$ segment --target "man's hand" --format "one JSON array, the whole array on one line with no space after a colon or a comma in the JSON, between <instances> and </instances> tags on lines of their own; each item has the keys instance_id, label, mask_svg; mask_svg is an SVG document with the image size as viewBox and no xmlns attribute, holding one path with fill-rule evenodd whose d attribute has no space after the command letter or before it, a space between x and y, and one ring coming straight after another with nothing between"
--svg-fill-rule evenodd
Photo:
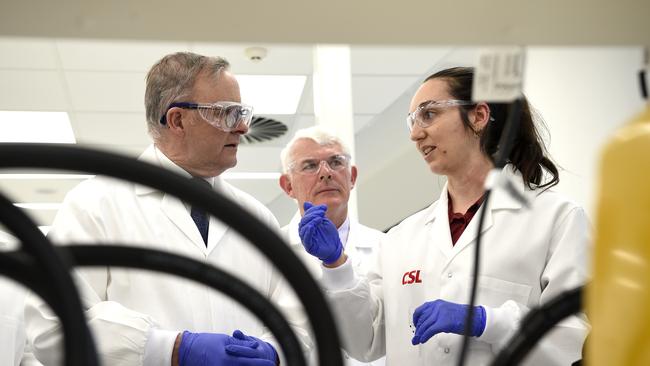
<instances>
[{"instance_id":1,"label":"man's hand","mask_svg":"<svg viewBox=\"0 0 650 366\"><path fill-rule=\"evenodd\" d=\"M248 336L239 330L235 330L233 333L233 338L242 342L242 344L231 344L226 346L226 352L231 356L251 358L257 358L272 361L276 364L280 361L277 352L271 344L253 336Z\"/></svg>"},{"instance_id":2,"label":"man's hand","mask_svg":"<svg viewBox=\"0 0 650 366\"><path fill-rule=\"evenodd\" d=\"M343 250L343 246L340 240L337 229L334 225L325 215L327 209L327 205L321 205L315 206L309 202L304 202L304 214L299 224L299 235L303 245L308 253L320 259L326 266L336 262L341 257Z\"/></svg>"},{"instance_id":3,"label":"man's hand","mask_svg":"<svg viewBox=\"0 0 650 366\"><path fill-rule=\"evenodd\" d=\"M195 333L184 331L180 340L180 345L178 349L178 366L210 366L217 365L240 366L276 366L277 354L272 361L268 359L268 351L265 346L261 346L260 341L252 339L240 339L219 333Z\"/></svg>"},{"instance_id":4,"label":"man's hand","mask_svg":"<svg viewBox=\"0 0 650 366\"><path fill-rule=\"evenodd\" d=\"M430 302L426 302L415 310L413 316L413 323L416 329L412 342L415 345L424 343L434 335L440 333L453 333L462 335L464 331L468 305L457 304L438 299ZM473 314L472 329L470 329L470 336L479 337L483 332L486 325L486 318L485 309L481 306L475 306Z\"/></svg>"}]
</instances>

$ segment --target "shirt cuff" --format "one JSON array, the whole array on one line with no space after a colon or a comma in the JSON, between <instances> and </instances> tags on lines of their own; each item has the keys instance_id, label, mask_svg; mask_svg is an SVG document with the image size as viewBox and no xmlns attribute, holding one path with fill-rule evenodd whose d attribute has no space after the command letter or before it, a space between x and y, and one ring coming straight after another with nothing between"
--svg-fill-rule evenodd
<instances>
[{"instance_id":1,"label":"shirt cuff","mask_svg":"<svg viewBox=\"0 0 650 366\"><path fill-rule=\"evenodd\" d=\"M334 268L329 268L321 265L323 273L321 284L324 289L330 291L335 291L351 289L355 287L358 281L357 277L355 275L353 266L352 265L349 256L341 266Z\"/></svg>"},{"instance_id":2,"label":"shirt cuff","mask_svg":"<svg viewBox=\"0 0 650 366\"><path fill-rule=\"evenodd\" d=\"M144 352L143 362L143 366L150 366L171 365L171 360L174 343L179 333L178 331L163 330L154 328L151 328L148 334Z\"/></svg>"},{"instance_id":3,"label":"shirt cuff","mask_svg":"<svg viewBox=\"0 0 650 366\"><path fill-rule=\"evenodd\" d=\"M506 343L518 326L521 315L521 311L514 301L508 300L504 304L497 308L492 308L484 306L486 313L486 326L484 331L478 339L493 345L500 347Z\"/></svg>"}]
</instances>

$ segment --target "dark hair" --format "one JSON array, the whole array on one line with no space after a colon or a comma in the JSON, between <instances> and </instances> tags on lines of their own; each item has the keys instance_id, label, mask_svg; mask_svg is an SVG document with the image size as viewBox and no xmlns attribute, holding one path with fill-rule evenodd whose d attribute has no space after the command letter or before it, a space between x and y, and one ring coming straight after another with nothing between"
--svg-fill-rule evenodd
<instances>
[{"instance_id":1,"label":"dark hair","mask_svg":"<svg viewBox=\"0 0 650 366\"><path fill-rule=\"evenodd\" d=\"M520 127L514 141L512 149L508 157L508 162L513 164L522 175L525 184L532 189L539 188L549 188L559 183L559 173L557 168L550 158L532 117L528 101L524 98L520 123ZM467 129L471 130L480 136L480 148L494 163L494 155L497 150L500 137L504 127L508 111L508 104L498 103L488 103L492 119L482 131L475 131L468 118L468 112L476 106L474 105L460 107L462 121ZM474 74L474 69L467 67L456 67L437 72L426 78L423 83L433 79L443 79L448 84L448 92L454 99L465 100L471 100L472 87ZM544 182L544 169L550 174L552 179Z\"/></svg>"}]
</instances>

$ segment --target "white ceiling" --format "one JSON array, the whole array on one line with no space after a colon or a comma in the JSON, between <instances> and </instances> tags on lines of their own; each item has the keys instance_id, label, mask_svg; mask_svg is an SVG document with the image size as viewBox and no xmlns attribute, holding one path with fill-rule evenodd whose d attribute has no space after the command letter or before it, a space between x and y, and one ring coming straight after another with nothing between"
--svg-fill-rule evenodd
<instances>
[{"instance_id":1,"label":"white ceiling","mask_svg":"<svg viewBox=\"0 0 650 366\"><path fill-rule=\"evenodd\" d=\"M255 63L246 58L244 49L253 44L236 44L87 40L5 37L0 39L0 97L0 110L55 111L68 111L78 144L136 156L140 154L150 142L145 126L143 100L146 72L153 63L167 53L186 50L208 55L220 55L230 60L234 74L295 75L306 75L308 79L296 115L267 115L284 123L290 129L284 136L268 142L240 146L239 163L234 172L280 172L279 153L295 130L314 124L312 89L312 45L298 45L254 44L268 49L268 56L261 62ZM410 88L417 84L433 65L450 53L450 47L392 47L352 46L351 51L351 65L355 131L360 132L370 122L390 106ZM67 191L79 182L74 180L8 180L0 178L0 188L16 202L60 202ZM237 180L232 182L266 204L271 204L284 196L276 180ZM28 210L40 225L49 225L54 215L54 210ZM1 174L15 171L5 170Z\"/></svg>"},{"instance_id":2,"label":"white ceiling","mask_svg":"<svg viewBox=\"0 0 650 366\"><path fill-rule=\"evenodd\" d=\"M68 111L79 144L137 156L149 142L143 115L144 76L149 67L163 55L182 50L226 57L236 74L297 74L309 77L296 115L268 116L286 123L289 128L287 135L273 141L241 147L236 171L278 171L278 153L295 129L314 124L311 84L313 44L351 44L352 87L358 164L362 165L360 179L409 150L402 120L408 97L419 80L434 69L461 63L473 63L474 45L517 44L535 46L593 46L650 45L650 0L573 0L524 1L510 0L487 2L482 0L454 1L415 0L408 2L376 0L334 0L323 2L296 0L226 2L210 0L161 1L32 0L28 1L1 1L0 6L0 110ZM0 181L0 189L19 202L58 202L75 181ZM252 193L272 208L282 221L294 207L283 195L275 181L236 181L235 184ZM249 46L263 46L269 49L268 57L261 63L250 62L242 51ZM33 212L40 224L50 223L53 211Z\"/></svg>"}]
</instances>

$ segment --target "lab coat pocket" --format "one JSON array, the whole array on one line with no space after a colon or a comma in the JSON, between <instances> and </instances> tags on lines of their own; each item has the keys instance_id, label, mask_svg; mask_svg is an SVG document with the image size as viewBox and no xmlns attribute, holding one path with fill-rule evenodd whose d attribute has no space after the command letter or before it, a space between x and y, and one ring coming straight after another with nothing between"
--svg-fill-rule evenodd
<instances>
[{"instance_id":1,"label":"lab coat pocket","mask_svg":"<svg viewBox=\"0 0 650 366\"><path fill-rule=\"evenodd\" d=\"M479 276L477 295L477 304L480 304L493 307L498 307L508 300L512 300L518 303L527 305L533 287L527 284L518 283L487 276ZM470 277L468 281L468 289L470 289L472 277Z\"/></svg>"}]
</instances>

